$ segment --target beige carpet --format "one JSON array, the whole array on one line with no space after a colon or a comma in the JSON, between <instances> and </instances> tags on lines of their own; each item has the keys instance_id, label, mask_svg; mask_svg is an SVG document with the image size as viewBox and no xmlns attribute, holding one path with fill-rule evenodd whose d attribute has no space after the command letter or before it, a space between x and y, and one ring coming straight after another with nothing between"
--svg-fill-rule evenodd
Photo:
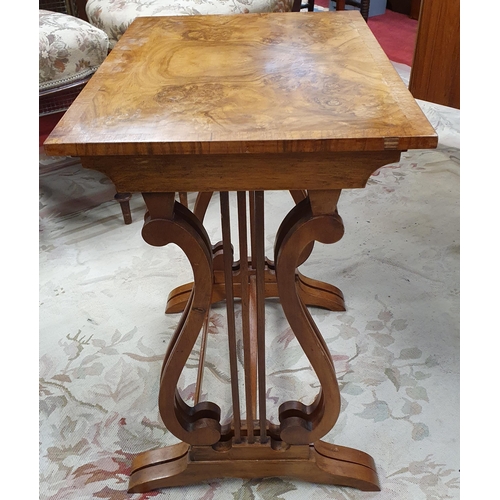
<instances>
[{"instance_id":1,"label":"beige carpet","mask_svg":"<svg viewBox=\"0 0 500 500\"><path fill-rule=\"evenodd\" d=\"M130 496L126 494L129 468L134 454L177 441L165 429L157 410L158 381L162 358L180 315L163 315L167 292L191 278L187 261L177 247L152 248L140 238L144 204L139 194L132 197L133 224L125 226L110 182L99 173L83 170L78 163L65 165L58 159L41 156L40 195L40 431L40 498L47 500L104 498L109 499L138 498L223 500L246 499L361 499L366 500L459 499L459 111L428 103L420 104L440 135L438 150L405 152L398 163L385 166L373 175L365 189L343 192L339 207L347 231L340 243L317 246L302 271L309 276L330 282L343 289L348 310L342 314L312 309L311 313L331 350L341 388L342 412L337 424L324 440L370 452L376 462L382 489L381 493L363 493L352 489L304 483L286 477L261 480L217 479L203 484ZM289 397L308 403L318 390L316 378L276 303L266 305L268 411L274 420L277 406ZM221 406L223 418L230 418L230 386L223 307L212 310L203 394ZM270 192L266 194L268 255L272 255L274 232L280 219L293 205L288 193ZM192 403L197 353L195 349L179 384L186 402ZM205 221L213 242L219 238L217 198L213 200ZM408 67L395 65L404 79L408 79Z\"/></svg>"}]
</instances>

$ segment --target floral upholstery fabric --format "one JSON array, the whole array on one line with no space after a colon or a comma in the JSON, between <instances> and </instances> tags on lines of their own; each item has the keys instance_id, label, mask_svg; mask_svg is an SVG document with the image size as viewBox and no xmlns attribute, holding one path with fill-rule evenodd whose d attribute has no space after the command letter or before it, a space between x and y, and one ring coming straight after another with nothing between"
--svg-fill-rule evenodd
<instances>
[{"instance_id":1,"label":"floral upholstery fabric","mask_svg":"<svg viewBox=\"0 0 500 500\"><path fill-rule=\"evenodd\" d=\"M110 41L110 48L114 46L121 36L136 17L153 16L196 15L250 13L273 12L288 12L292 10L293 0L88 0L86 7L86 12L90 22L106 32Z\"/></svg>"},{"instance_id":2,"label":"floral upholstery fabric","mask_svg":"<svg viewBox=\"0 0 500 500\"><path fill-rule=\"evenodd\" d=\"M40 90L58 87L62 84L72 82L90 75L97 69L107 56L109 45L109 39L105 32L78 18L65 14L43 10L39 10L39 86Z\"/></svg>"}]
</instances>

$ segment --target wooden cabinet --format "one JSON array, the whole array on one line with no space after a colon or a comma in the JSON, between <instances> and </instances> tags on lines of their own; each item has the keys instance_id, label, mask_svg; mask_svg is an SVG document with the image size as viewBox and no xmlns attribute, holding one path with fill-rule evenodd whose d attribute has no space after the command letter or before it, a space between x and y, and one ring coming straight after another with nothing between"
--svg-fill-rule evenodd
<instances>
[{"instance_id":1,"label":"wooden cabinet","mask_svg":"<svg viewBox=\"0 0 500 500\"><path fill-rule=\"evenodd\" d=\"M409 85L409 90L415 98L432 102L460 109L460 4L458 0L422 0L416 44Z\"/></svg>"},{"instance_id":2,"label":"wooden cabinet","mask_svg":"<svg viewBox=\"0 0 500 500\"><path fill-rule=\"evenodd\" d=\"M409 17L412 19L418 20L419 18L420 9L421 5L421 0L411 0L410 11Z\"/></svg>"}]
</instances>

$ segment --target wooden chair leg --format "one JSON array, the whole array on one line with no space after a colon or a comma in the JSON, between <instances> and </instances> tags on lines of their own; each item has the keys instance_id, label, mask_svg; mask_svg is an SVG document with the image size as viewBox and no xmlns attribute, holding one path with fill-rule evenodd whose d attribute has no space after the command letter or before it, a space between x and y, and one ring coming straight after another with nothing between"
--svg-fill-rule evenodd
<instances>
[{"instance_id":1,"label":"wooden chair leg","mask_svg":"<svg viewBox=\"0 0 500 500\"><path fill-rule=\"evenodd\" d=\"M301 8L307 7L308 12L313 12L314 10L315 0L308 0L308 2Z\"/></svg>"},{"instance_id":2,"label":"wooden chair leg","mask_svg":"<svg viewBox=\"0 0 500 500\"><path fill-rule=\"evenodd\" d=\"M305 3L302 3L302 0L294 0L294 2L292 8L292 12L298 12L306 8L309 12L313 12L314 10L314 6L315 0L309 0Z\"/></svg>"},{"instance_id":3,"label":"wooden chair leg","mask_svg":"<svg viewBox=\"0 0 500 500\"><path fill-rule=\"evenodd\" d=\"M117 193L114 198L119 202L122 212L125 224L132 224L132 219L129 201L131 198L131 193Z\"/></svg>"}]
</instances>

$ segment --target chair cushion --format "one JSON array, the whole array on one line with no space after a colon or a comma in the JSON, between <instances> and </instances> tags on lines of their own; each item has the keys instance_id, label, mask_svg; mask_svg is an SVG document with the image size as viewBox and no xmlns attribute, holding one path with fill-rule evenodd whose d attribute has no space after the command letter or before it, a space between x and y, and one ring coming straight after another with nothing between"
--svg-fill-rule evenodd
<instances>
[{"instance_id":1,"label":"chair cushion","mask_svg":"<svg viewBox=\"0 0 500 500\"><path fill-rule=\"evenodd\" d=\"M109 41L107 34L89 23L70 15L43 10L39 10L39 89L43 90L58 87L63 84L71 83L92 74L104 60L108 53Z\"/></svg>"},{"instance_id":2,"label":"chair cushion","mask_svg":"<svg viewBox=\"0 0 500 500\"><path fill-rule=\"evenodd\" d=\"M293 0L87 0L86 11L89 21L106 32L110 41L111 49L136 17L154 16L198 15L221 14L255 13L268 12L290 12L293 5Z\"/></svg>"}]
</instances>

